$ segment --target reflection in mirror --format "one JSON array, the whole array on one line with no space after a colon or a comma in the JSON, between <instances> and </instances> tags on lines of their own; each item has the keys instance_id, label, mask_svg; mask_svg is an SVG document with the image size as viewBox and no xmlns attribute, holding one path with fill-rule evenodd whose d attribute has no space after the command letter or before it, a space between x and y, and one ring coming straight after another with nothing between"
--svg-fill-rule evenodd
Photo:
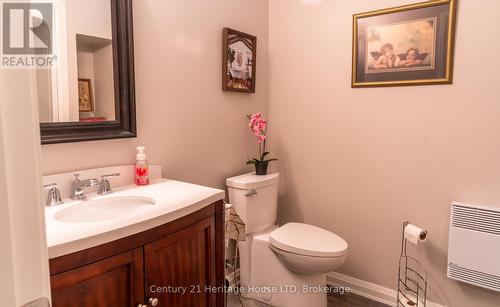
<instances>
[{"instance_id":1,"label":"reflection in mirror","mask_svg":"<svg viewBox=\"0 0 500 307\"><path fill-rule=\"evenodd\" d=\"M113 65L112 39L77 34L76 38L77 52L78 94L78 108L80 121L102 121L115 119L114 102Z\"/></svg>"},{"instance_id":2,"label":"reflection in mirror","mask_svg":"<svg viewBox=\"0 0 500 307\"><path fill-rule=\"evenodd\" d=\"M101 0L67 0L59 2L55 9L57 61L56 66L49 69L38 69L36 76L36 82L40 119L40 123L71 122L102 122L116 120L113 56L113 48L111 16L111 1Z\"/></svg>"}]
</instances>

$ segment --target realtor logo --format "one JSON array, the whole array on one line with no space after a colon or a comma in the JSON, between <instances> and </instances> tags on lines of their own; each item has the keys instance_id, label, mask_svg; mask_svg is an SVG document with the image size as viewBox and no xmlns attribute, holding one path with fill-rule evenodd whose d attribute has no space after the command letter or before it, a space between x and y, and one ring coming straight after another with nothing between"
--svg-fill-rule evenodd
<instances>
[{"instance_id":1,"label":"realtor logo","mask_svg":"<svg viewBox=\"0 0 500 307\"><path fill-rule=\"evenodd\" d=\"M44 67L51 66L55 57L52 56L53 50L53 3L41 3L3 2L2 5L2 59L1 63L4 68L7 67L17 68L24 67Z\"/></svg>"},{"instance_id":2,"label":"realtor logo","mask_svg":"<svg viewBox=\"0 0 500 307\"><path fill-rule=\"evenodd\" d=\"M52 7L52 3L3 3L3 54L48 54L52 53Z\"/></svg>"}]
</instances>

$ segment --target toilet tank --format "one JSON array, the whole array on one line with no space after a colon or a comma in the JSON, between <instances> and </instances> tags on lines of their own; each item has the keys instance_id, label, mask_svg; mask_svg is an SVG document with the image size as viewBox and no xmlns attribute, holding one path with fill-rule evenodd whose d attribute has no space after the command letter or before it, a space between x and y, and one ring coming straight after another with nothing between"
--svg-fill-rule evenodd
<instances>
[{"instance_id":1,"label":"toilet tank","mask_svg":"<svg viewBox=\"0 0 500 307\"><path fill-rule=\"evenodd\" d=\"M226 181L228 188L230 202L239 216L246 226L246 233L249 234L261 231L275 224L277 216L278 192L278 187L279 173L258 176L253 173L249 173L238 176L229 178Z\"/></svg>"}]
</instances>

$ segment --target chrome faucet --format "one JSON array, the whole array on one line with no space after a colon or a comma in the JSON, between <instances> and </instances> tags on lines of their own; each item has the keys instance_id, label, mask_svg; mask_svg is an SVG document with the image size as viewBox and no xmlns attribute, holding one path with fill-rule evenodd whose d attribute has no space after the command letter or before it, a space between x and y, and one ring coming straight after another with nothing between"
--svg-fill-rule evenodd
<instances>
[{"instance_id":1,"label":"chrome faucet","mask_svg":"<svg viewBox=\"0 0 500 307\"><path fill-rule=\"evenodd\" d=\"M107 194L112 193L112 191L110 183L108 179L107 178L120 176L120 173L112 173L114 174L110 174L101 176L101 180L99 184L98 194L103 195Z\"/></svg>"},{"instance_id":2,"label":"chrome faucet","mask_svg":"<svg viewBox=\"0 0 500 307\"><path fill-rule=\"evenodd\" d=\"M58 184L56 183L52 183L43 186L43 189L48 191L47 194L46 206L53 206L63 204L63 201L62 201L60 192L58 188Z\"/></svg>"},{"instance_id":3,"label":"chrome faucet","mask_svg":"<svg viewBox=\"0 0 500 307\"><path fill-rule=\"evenodd\" d=\"M84 192L84 188L97 185L99 184L99 180L95 179L89 179L81 180L78 178L80 174L76 173L78 174L74 174L75 178L72 182L71 185L71 193L70 198L76 200L83 200L86 198Z\"/></svg>"}]
</instances>

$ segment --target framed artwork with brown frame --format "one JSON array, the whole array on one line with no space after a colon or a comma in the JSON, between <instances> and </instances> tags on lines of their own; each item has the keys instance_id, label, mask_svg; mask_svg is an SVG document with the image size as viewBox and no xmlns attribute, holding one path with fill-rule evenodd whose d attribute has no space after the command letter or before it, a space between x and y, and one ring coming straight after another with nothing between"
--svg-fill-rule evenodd
<instances>
[{"instance_id":1,"label":"framed artwork with brown frame","mask_svg":"<svg viewBox=\"0 0 500 307\"><path fill-rule=\"evenodd\" d=\"M78 94L79 112L93 112L95 111L95 107L92 88L92 83L91 79L78 78Z\"/></svg>"},{"instance_id":2,"label":"framed artwork with brown frame","mask_svg":"<svg viewBox=\"0 0 500 307\"><path fill-rule=\"evenodd\" d=\"M452 84L453 64L456 6L456 0L436 0L357 14L353 16L353 40L352 87L406 86L411 85Z\"/></svg>"},{"instance_id":3,"label":"framed artwork with brown frame","mask_svg":"<svg viewBox=\"0 0 500 307\"><path fill-rule=\"evenodd\" d=\"M223 29L222 67L222 91L229 91L246 92L255 93L256 71L256 64L257 38L249 34L245 33L227 27Z\"/></svg>"}]
</instances>

